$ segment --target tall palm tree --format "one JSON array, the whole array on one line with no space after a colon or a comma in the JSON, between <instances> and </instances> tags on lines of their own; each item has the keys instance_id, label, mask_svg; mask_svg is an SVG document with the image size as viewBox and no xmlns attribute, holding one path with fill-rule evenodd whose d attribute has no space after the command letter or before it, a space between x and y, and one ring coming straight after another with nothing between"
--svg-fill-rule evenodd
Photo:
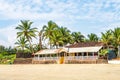
<instances>
[{"instance_id":1,"label":"tall palm tree","mask_svg":"<svg viewBox=\"0 0 120 80\"><path fill-rule=\"evenodd\" d=\"M39 38L39 46L41 50L42 48L42 40L44 39L43 32L44 34L44 30L42 28L38 34Z\"/></svg>"},{"instance_id":2,"label":"tall palm tree","mask_svg":"<svg viewBox=\"0 0 120 80\"><path fill-rule=\"evenodd\" d=\"M84 42L84 38L86 38L79 32L74 32L70 35L72 36L73 43L76 42L76 43L83 42Z\"/></svg>"},{"instance_id":3,"label":"tall palm tree","mask_svg":"<svg viewBox=\"0 0 120 80\"><path fill-rule=\"evenodd\" d=\"M60 33L61 31L61 36L63 40L63 46L69 43L70 43L71 39L71 37L70 30L69 30L65 27L59 27Z\"/></svg>"},{"instance_id":4,"label":"tall palm tree","mask_svg":"<svg viewBox=\"0 0 120 80\"><path fill-rule=\"evenodd\" d=\"M36 38L36 36L35 32L37 32L37 28L31 28L31 26L33 22L32 22L28 20L21 20L21 24L20 24L15 28L20 31L18 32L17 33L17 38L18 38L22 36L26 38L29 42L32 53L34 53L31 42L32 42L32 37Z\"/></svg>"},{"instance_id":5,"label":"tall palm tree","mask_svg":"<svg viewBox=\"0 0 120 80\"><path fill-rule=\"evenodd\" d=\"M55 45L57 49L61 43L62 46L63 44L63 39L61 31L58 29L57 30L56 29L52 35L51 39L51 43L52 43L54 47Z\"/></svg>"},{"instance_id":6,"label":"tall palm tree","mask_svg":"<svg viewBox=\"0 0 120 80\"><path fill-rule=\"evenodd\" d=\"M115 28L113 31L112 29L113 39L114 41L117 46L120 45L120 28L119 27Z\"/></svg>"},{"instance_id":7,"label":"tall palm tree","mask_svg":"<svg viewBox=\"0 0 120 80\"><path fill-rule=\"evenodd\" d=\"M27 44L28 40L27 41L25 37L20 37L20 38L15 44L18 46L16 47L22 49L23 53L25 48L27 45L29 44Z\"/></svg>"},{"instance_id":8,"label":"tall palm tree","mask_svg":"<svg viewBox=\"0 0 120 80\"><path fill-rule=\"evenodd\" d=\"M112 29L113 38L113 42L117 50L117 46L118 48L118 55L116 56L120 57L120 28L118 27L116 28L113 30Z\"/></svg>"},{"instance_id":9,"label":"tall palm tree","mask_svg":"<svg viewBox=\"0 0 120 80\"><path fill-rule=\"evenodd\" d=\"M87 35L88 37L88 41L92 41L97 42L99 39L97 35L93 33Z\"/></svg>"},{"instance_id":10,"label":"tall palm tree","mask_svg":"<svg viewBox=\"0 0 120 80\"><path fill-rule=\"evenodd\" d=\"M52 48L52 36L54 35L52 35L54 32L58 27L56 23L52 21L50 21L49 20L48 25L44 25L43 27L43 31L44 31L43 35L45 39L49 39L50 48Z\"/></svg>"},{"instance_id":11,"label":"tall palm tree","mask_svg":"<svg viewBox=\"0 0 120 80\"><path fill-rule=\"evenodd\" d=\"M108 48L108 44L109 46L112 42L112 35L111 30L107 30L104 34L102 31L101 35L102 34L101 40Z\"/></svg>"}]
</instances>

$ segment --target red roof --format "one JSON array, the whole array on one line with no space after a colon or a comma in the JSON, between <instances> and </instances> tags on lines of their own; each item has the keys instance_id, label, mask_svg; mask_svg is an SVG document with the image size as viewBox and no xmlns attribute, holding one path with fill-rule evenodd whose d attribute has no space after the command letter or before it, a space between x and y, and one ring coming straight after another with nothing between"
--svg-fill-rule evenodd
<instances>
[{"instance_id":1,"label":"red roof","mask_svg":"<svg viewBox=\"0 0 120 80\"><path fill-rule=\"evenodd\" d=\"M65 47L71 48L84 47L92 47L97 46L101 46L105 45L101 42L79 42L81 43L76 43Z\"/></svg>"}]
</instances>

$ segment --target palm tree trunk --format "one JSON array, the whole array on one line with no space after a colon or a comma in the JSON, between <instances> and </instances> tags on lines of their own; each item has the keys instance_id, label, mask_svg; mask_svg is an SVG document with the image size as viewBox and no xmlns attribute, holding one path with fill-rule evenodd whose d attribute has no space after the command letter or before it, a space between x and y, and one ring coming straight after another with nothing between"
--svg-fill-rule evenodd
<instances>
[{"instance_id":1,"label":"palm tree trunk","mask_svg":"<svg viewBox=\"0 0 120 80\"><path fill-rule=\"evenodd\" d=\"M30 40L28 39L30 46L30 48L33 55L34 53L34 51Z\"/></svg>"},{"instance_id":2,"label":"palm tree trunk","mask_svg":"<svg viewBox=\"0 0 120 80\"><path fill-rule=\"evenodd\" d=\"M52 49L52 45L50 40L50 49Z\"/></svg>"},{"instance_id":3,"label":"palm tree trunk","mask_svg":"<svg viewBox=\"0 0 120 80\"><path fill-rule=\"evenodd\" d=\"M120 57L120 45L118 45L118 52L117 57Z\"/></svg>"},{"instance_id":4,"label":"palm tree trunk","mask_svg":"<svg viewBox=\"0 0 120 80\"><path fill-rule=\"evenodd\" d=\"M41 50L42 48L42 43L41 36L39 36L39 44Z\"/></svg>"},{"instance_id":5,"label":"palm tree trunk","mask_svg":"<svg viewBox=\"0 0 120 80\"><path fill-rule=\"evenodd\" d=\"M24 47L22 47L22 51L24 54Z\"/></svg>"}]
</instances>

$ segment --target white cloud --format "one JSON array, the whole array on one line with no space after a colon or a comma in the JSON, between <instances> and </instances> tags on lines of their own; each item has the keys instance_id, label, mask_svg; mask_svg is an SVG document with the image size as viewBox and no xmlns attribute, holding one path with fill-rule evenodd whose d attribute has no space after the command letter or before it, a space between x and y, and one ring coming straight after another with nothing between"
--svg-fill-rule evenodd
<instances>
[{"instance_id":1,"label":"white cloud","mask_svg":"<svg viewBox=\"0 0 120 80\"><path fill-rule=\"evenodd\" d=\"M60 21L61 19L66 20L66 21L70 19L73 20L77 19L82 20L80 19L87 20L85 19L91 20L98 21L102 22L107 21L109 22L115 20L120 20L120 16L119 18L120 13L118 13L119 9L120 9L120 5L118 3L119 1L116 2L115 0L107 1L102 0L98 1L99 0L94 0L90 2L85 1L87 2L82 3L82 0L72 1L72 0L64 2L57 0L48 0L44 1L40 0L23 0L12 2L4 1L4 0L0 2L0 7L1 15L2 15L7 19L30 19L35 20L39 19L44 20L52 19L54 20L58 20ZM108 10L111 5L112 7L114 11L113 12L111 8L110 11L106 11L106 9ZM114 3L113 6L111 4L112 3Z\"/></svg>"},{"instance_id":2,"label":"white cloud","mask_svg":"<svg viewBox=\"0 0 120 80\"><path fill-rule=\"evenodd\" d=\"M120 20L120 11L119 13L120 7L120 0L90 0L92 1L86 0L84 3L84 0L65 0L67 1L59 0L21 0L15 0L17 1L11 0L0 0L0 16L1 16L0 20L16 20L29 19L35 22L34 24L35 24L34 26L39 28L39 29L50 20L51 20L55 21L58 25L68 27L68 29L72 30L73 31L77 30L81 30L80 25L76 24L83 20L99 23L108 23L107 25L111 27L105 27L105 25L102 25L101 28L101 32L103 28L105 30L109 28L115 28L111 26L116 26L119 24L109 24ZM16 39L16 31L13 26L9 25L11 26L1 29L0 30L0 34L3 34L6 39L7 37L7 42L5 44L5 41L4 40L0 40L0 43L7 45L7 43L12 46ZM92 25L95 26L101 26L99 25ZM73 26L77 26L76 28ZM83 30L82 32L84 32Z\"/></svg>"},{"instance_id":3,"label":"white cloud","mask_svg":"<svg viewBox=\"0 0 120 80\"><path fill-rule=\"evenodd\" d=\"M10 25L12 26L0 29L0 34L5 35L3 36L7 38L6 39L2 39L0 40L0 44L8 47L8 46L12 45L10 46L14 46L14 44L16 40L16 31L14 26L16 25Z\"/></svg>"}]
</instances>

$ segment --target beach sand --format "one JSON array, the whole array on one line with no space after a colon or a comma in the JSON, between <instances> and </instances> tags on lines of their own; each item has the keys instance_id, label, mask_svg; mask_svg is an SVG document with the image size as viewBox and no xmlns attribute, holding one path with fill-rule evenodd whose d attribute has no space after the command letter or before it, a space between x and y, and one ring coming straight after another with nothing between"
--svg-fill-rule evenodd
<instances>
[{"instance_id":1,"label":"beach sand","mask_svg":"<svg viewBox=\"0 0 120 80\"><path fill-rule=\"evenodd\" d=\"M31 65L33 64L27 65L23 65L23 64L21 65L0 65L0 80L120 80L120 65L106 64L37 64Z\"/></svg>"}]
</instances>

